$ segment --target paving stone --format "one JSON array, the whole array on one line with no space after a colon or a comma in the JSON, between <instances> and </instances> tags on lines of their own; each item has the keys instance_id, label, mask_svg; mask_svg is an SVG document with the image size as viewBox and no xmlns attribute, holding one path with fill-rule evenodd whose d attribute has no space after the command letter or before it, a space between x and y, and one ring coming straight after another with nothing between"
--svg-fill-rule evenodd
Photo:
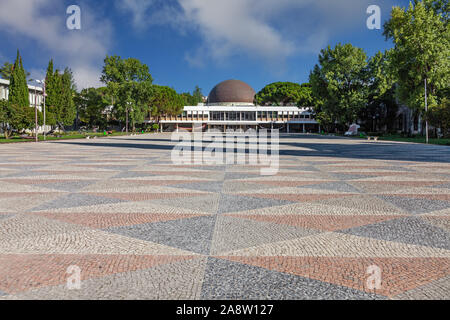
<instances>
[{"instance_id":1,"label":"paving stone","mask_svg":"<svg viewBox=\"0 0 450 320\"><path fill-rule=\"evenodd\" d=\"M450 201L444 201L428 199L419 199L407 197L387 196L380 196L378 197L393 204L409 212L414 214L421 213L425 213L450 208Z\"/></svg>"},{"instance_id":2,"label":"paving stone","mask_svg":"<svg viewBox=\"0 0 450 320\"><path fill-rule=\"evenodd\" d=\"M211 241L216 220L215 216L198 217L171 221L136 225L132 226L107 229L107 231L116 233L135 238L162 244L181 249L191 251L202 254L209 254Z\"/></svg>"},{"instance_id":3,"label":"paving stone","mask_svg":"<svg viewBox=\"0 0 450 320\"><path fill-rule=\"evenodd\" d=\"M251 300L255 299L260 300L293 300L302 299L313 300L336 299L384 299L384 297L366 293L356 290L306 278L268 270L244 264L236 263L219 259L209 258L205 272L205 276L202 289L202 299L213 300L225 300L246 299Z\"/></svg>"},{"instance_id":4,"label":"paving stone","mask_svg":"<svg viewBox=\"0 0 450 320\"><path fill-rule=\"evenodd\" d=\"M368 175L352 173L331 173L331 175L341 180L354 180L373 177L372 175Z\"/></svg>"},{"instance_id":5,"label":"paving stone","mask_svg":"<svg viewBox=\"0 0 450 320\"><path fill-rule=\"evenodd\" d=\"M107 198L103 197L77 193L73 193L68 195L60 197L48 203L41 204L41 205L32 209L33 211L54 209L59 208L65 208L95 205L113 203L119 203L125 200Z\"/></svg>"},{"instance_id":6,"label":"paving stone","mask_svg":"<svg viewBox=\"0 0 450 320\"><path fill-rule=\"evenodd\" d=\"M394 299L401 300L448 300L450 296L450 277L445 277L428 284L419 287L411 290L406 291L394 297Z\"/></svg>"},{"instance_id":7,"label":"paving stone","mask_svg":"<svg viewBox=\"0 0 450 320\"><path fill-rule=\"evenodd\" d=\"M357 139L311 135L280 135L279 172L273 176L260 176L260 165L173 165L170 154L175 144L167 133L127 137L2 145L0 159L0 300L21 299L353 299L450 299L450 147L390 142L370 143ZM382 268L382 288L372 292L365 284L368 264ZM83 269L81 290L68 290L66 268L74 263Z\"/></svg>"},{"instance_id":8,"label":"paving stone","mask_svg":"<svg viewBox=\"0 0 450 320\"><path fill-rule=\"evenodd\" d=\"M158 265L148 269L135 271L118 273L107 276L90 278L82 281L80 289L69 290L66 284L44 287L8 296L7 300L13 300L17 299L24 300L34 299L43 300L131 300L192 300L200 298L201 290L206 262L206 258L197 258L188 260Z\"/></svg>"},{"instance_id":9,"label":"paving stone","mask_svg":"<svg viewBox=\"0 0 450 320\"><path fill-rule=\"evenodd\" d=\"M407 217L359 227L346 230L340 232L361 236L373 238L382 240L413 244L445 249L450 251L450 234L439 228L433 226L425 222L421 219L417 217Z\"/></svg>"},{"instance_id":10,"label":"paving stone","mask_svg":"<svg viewBox=\"0 0 450 320\"><path fill-rule=\"evenodd\" d=\"M3 219L8 218L12 216L12 214L0 214L0 220Z\"/></svg>"},{"instance_id":11,"label":"paving stone","mask_svg":"<svg viewBox=\"0 0 450 320\"><path fill-rule=\"evenodd\" d=\"M262 222L226 216L219 216L217 219L212 245L211 254L216 255L221 253L255 246L275 242L304 237L320 232L312 229L306 229L285 225L281 225L268 222Z\"/></svg>"},{"instance_id":12,"label":"paving stone","mask_svg":"<svg viewBox=\"0 0 450 320\"><path fill-rule=\"evenodd\" d=\"M236 195L222 194L220 198L218 213L224 213L241 211L248 210L257 209L269 207L280 206L288 204L293 203L293 202L287 200L265 199L261 199L253 197L249 197L241 196Z\"/></svg>"},{"instance_id":13,"label":"paving stone","mask_svg":"<svg viewBox=\"0 0 450 320\"><path fill-rule=\"evenodd\" d=\"M323 190L331 190L341 192L356 193L360 193L361 191L350 185L344 182L331 182L329 183L322 183L314 185L308 186L301 186L298 188L307 188Z\"/></svg>"},{"instance_id":14,"label":"paving stone","mask_svg":"<svg viewBox=\"0 0 450 320\"><path fill-rule=\"evenodd\" d=\"M47 188L52 189L71 192L78 191L96 182L92 181L88 181L78 180L80 181L66 182L54 182L46 184L41 184L40 186Z\"/></svg>"},{"instance_id":15,"label":"paving stone","mask_svg":"<svg viewBox=\"0 0 450 320\"><path fill-rule=\"evenodd\" d=\"M115 179L128 178L140 178L147 177L158 176L155 174L143 172L129 171L128 171L123 171L112 177Z\"/></svg>"},{"instance_id":16,"label":"paving stone","mask_svg":"<svg viewBox=\"0 0 450 320\"><path fill-rule=\"evenodd\" d=\"M191 183L187 183L174 185L170 186L176 188L188 189L211 192L221 192L223 187L223 182L219 181L217 182L207 182Z\"/></svg>"}]
</instances>

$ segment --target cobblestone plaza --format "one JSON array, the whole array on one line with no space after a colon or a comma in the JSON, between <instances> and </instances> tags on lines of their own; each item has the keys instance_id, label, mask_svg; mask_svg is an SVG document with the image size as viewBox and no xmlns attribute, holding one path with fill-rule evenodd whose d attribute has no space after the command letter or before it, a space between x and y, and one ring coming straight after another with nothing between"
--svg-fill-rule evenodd
<instances>
[{"instance_id":1,"label":"cobblestone plaza","mask_svg":"<svg viewBox=\"0 0 450 320\"><path fill-rule=\"evenodd\" d=\"M259 166L237 165L174 165L171 160L173 145L169 133L99 139L1 145L0 152L0 299L349 299L450 299L450 147L388 142L378 142L311 135L281 135L280 140L280 165L278 175L262 177ZM81 288L68 290L69 266L77 266L81 272ZM381 284L376 289L368 286L369 266L379 267Z\"/></svg>"}]
</instances>

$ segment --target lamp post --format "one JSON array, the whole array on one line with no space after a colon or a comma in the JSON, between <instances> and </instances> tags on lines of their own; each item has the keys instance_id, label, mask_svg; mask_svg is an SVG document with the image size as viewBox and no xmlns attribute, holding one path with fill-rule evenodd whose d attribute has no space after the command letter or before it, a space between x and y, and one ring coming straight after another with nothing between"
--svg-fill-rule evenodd
<instances>
[{"instance_id":1,"label":"lamp post","mask_svg":"<svg viewBox=\"0 0 450 320\"><path fill-rule=\"evenodd\" d=\"M46 128L45 130L46 122L46 85L45 80L36 80L37 83L42 84L43 84L43 120L44 138L44 142L46 139Z\"/></svg>"},{"instance_id":2,"label":"lamp post","mask_svg":"<svg viewBox=\"0 0 450 320\"><path fill-rule=\"evenodd\" d=\"M38 142L38 121L37 104L37 90L35 85L35 87L35 118L35 141Z\"/></svg>"},{"instance_id":3,"label":"lamp post","mask_svg":"<svg viewBox=\"0 0 450 320\"><path fill-rule=\"evenodd\" d=\"M427 95L427 80L425 77L425 104L426 122L426 144L430 143L429 142L428 124L428 116L427 114L428 110Z\"/></svg>"},{"instance_id":4,"label":"lamp post","mask_svg":"<svg viewBox=\"0 0 450 320\"><path fill-rule=\"evenodd\" d=\"M37 88L38 87L34 86L34 95L35 113L35 142L38 142L38 121L37 104ZM29 80L30 83L33 80Z\"/></svg>"},{"instance_id":5,"label":"lamp post","mask_svg":"<svg viewBox=\"0 0 450 320\"><path fill-rule=\"evenodd\" d=\"M129 108L132 104L132 102L127 102L126 105L126 131L127 135L129 131ZM131 111L133 111L132 108L131 109L130 107Z\"/></svg>"}]
</instances>

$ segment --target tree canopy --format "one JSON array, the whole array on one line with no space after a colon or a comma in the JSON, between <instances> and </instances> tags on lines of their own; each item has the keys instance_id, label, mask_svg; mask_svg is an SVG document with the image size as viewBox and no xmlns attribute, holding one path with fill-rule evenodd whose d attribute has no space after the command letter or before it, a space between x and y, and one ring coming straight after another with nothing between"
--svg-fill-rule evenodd
<instances>
[{"instance_id":1,"label":"tree canopy","mask_svg":"<svg viewBox=\"0 0 450 320\"><path fill-rule=\"evenodd\" d=\"M8 62L4 62L3 66L0 67L0 77L6 80L10 80L11 79L12 71L13 73L14 64L12 64ZM30 73L25 71L25 72L27 79L30 75Z\"/></svg>"},{"instance_id":2,"label":"tree canopy","mask_svg":"<svg viewBox=\"0 0 450 320\"><path fill-rule=\"evenodd\" d=\"M328 47L322 50L319 56L319 64L316 65L310 75L310 81L312 88L313 95L317 100L316 111L323 125L336 123L343 125L347 125L356 121L359 113L367 104L367 99L368 91L366 86L367 76L367 57L365 52L360 48L355 47L350 44L343 44L338 43L335 48Z\"/></svg>"},{"instance_id":3,"label":"tree canopy","mask_svg":"<svg viewBox=\"0 0 450 320\"><path fill-rule=\"evenodd\" d=\"M72 73L69 68L66 68L62 74L59 70L54 70L53 60L50 60L48 67L45 81L46 83L46 124L51 125L58 125L62 130L66 126L72 125L76 116L76 109L74 101L76 90Z\"/></svg>"},{"instance_id":4,"label":"tree canopy","mask_svg":"<svg viewBox=\"0 0 450 320\"><path fill-rule=\"evenodd\" d=\"M384 34L387 39L392 39L395 46L390 55L392 71L398 84L397 95L401 102L420 112L424 111L425 89L425 80L428 87L428 100L430 105L438 104L439 91L447 88L450 81L450 45L449 6L448 1L417 0L411 2L408 8L394 7L389 20L384 24Z\"/></svg>"},{"instance_id":5,"label":"tree canopy","mask_svg":"<svg viewBox=\"0 0 450 320\"><path fill-rule=\"evenodd\" d=\"M189 92L181 93L180 95L183 100L185 106L195 106L199 104L197 103L202 103L203 101L203 95L200 88L197 86L196 86L192 94Z\"/></svg>"},{"instance_id":6,"label":"tree canopy","mask_svg":"<svg viewBox=\"0 0 450 320\"><path fill-rule=\"evenodd\" d=\"M81 90L81 92L77 94L75 98L75 102L78 108L79 117L81 121L87 125L92 128L97 126L103 129L107 127L107 117L106 112L107 107L112 104L112 100L110 96L106 87L102 87L98 88L88 88Z\"/></svg>"},{"instance_id":7,"label":"tree canopy","mask_svg":"<svg viewBox=\"0 0 450 320\"><path fill-rule=\"evenodd\" d=\"M152 115L156 117L159 117L163 115L178 115L182 113L184 104L183 98L177 94L175 90L169 87L165 86L160 86L154 85L152 95L149 101L150 106Z\"/></svg>"},{"instance_id":8,"label":"tree canopy","mask_svg":"<svg viewBox=\"0 0 450 320\"><path fill-rule=\"evenodd\" d=\"M8 80L10 80L13 70L14 65L8 62L4 62L3 66L1 67L0 68L0 74L1 78Z\"/></svg>"},{"instance_id":9,"label":"tree canopy","mask_svg":"<svg viewBox=\"0 0 450 320\"><path fill-rule=\"evenodd\" d=\"M449 96L448 96L441 99L439 104L433 105L431 106L426 115L427 119L429 120L431 125L432 125L436 128L441 128L443 136L450 136L450 100Z\"/></svg>"},{"instance_id":10,"label":"tree canopy","mask_svg":"<svg viewBox=\"0 0 450 320\"><path fill-rule=\"evenodd\" d=\"M143 64L137 59L132 58L124 59L118 56L107 56L104 61L104 65L102 74L101 81L107 85L108 91L112 98L114 107L113 111L117 119L124 121L126 120L127 113L134 130L135 124L143 121L149 112L149 106L148 102L152 94L152 85L153 79L150 73L147 65Z\"/></svg>"},{"instance_id":11,"label":"tree canopy","mask_svg":"<svg viewBox=\"0 0 450 320\"><path fill-rule=\"evenodd\" d=\"M292 104L302 106L310 106L313 104L312 93L311 88L309 84L303 84L301 85L297 83L287 82L276 82L270 84L266 86L260 91L256 94L255 99L256 103L260 105L276 105L280 106Z\"/></svg>"},{"instance_id":12,"label":"tree canopy","mask_svg":"<svg viewBox=\"0 0 450 320\"><path fill-rule=\"evenodd\" d=\"M358 117L366 123L378 124L378 126L386 126L387 131L394 128L396 118L399 107L395 97L395 80L391 73L391 62L388 56L392 53L392 49L383 53L379 52L369 59L367 69L367 79L368 101L367 107L362 109ZM372 126L365 129L372 130Z\"/></svg>"},{"instance_id":13,"label":"tree canopy","mask_svg":"<svg viewBox=\"0 0 450 320\"><path fill-rule=\"evenodd\" d=\"M12 70L10 81L9 90L9 94L8 99L11 104L19 106L25 108L30 106L28 84L27 85L26 75L23 66L22 62L22 58L18 49L17 53L17 57Z\"/></svg>"}]
</instances>

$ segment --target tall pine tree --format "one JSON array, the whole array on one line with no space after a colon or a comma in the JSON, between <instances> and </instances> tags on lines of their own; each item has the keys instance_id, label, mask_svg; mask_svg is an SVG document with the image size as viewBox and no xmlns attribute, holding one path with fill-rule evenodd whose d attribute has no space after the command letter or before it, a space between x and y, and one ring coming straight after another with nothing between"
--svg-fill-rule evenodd
<instances>
[{"instance_id":1,"label":"tall pine tree","mask_svg":"<svg viewBox=\"0 0 450 320\"><path fill-rule=\"evenodd\" d=\"M74 85L73 76L71 70L68 68L66 68L61 76L62 91L61 93L62 101L61 99L60 121L62 125L68 126L72 125L75 119L76 115L76 108L73 99L75 90Z\"/></svg>"},{"instance_id":2,"label":"tall pine tree","mask_svg":"<svg viewBox=\"0 0 450 320\"><path fill-rule=\"evenodd\" d=\"M10 82L9 91L9 95L8 99L10 103L19 107L24 108L30 108L29 93L26 78L25 72L23 68L22 59L19 50L17 52L17 56L12 72Z\"/></svg>"},{"instance_id":3,"label":"tall pine tree","mask_svg":"<svg viewBox=\"0 0 450 320\"><path fill-rule=\"evenodd\" d=\"M55 112L56 107L58 98L57 90L55 90L55 76L54 72L53 59L51 59L48 66L45 80L46 92L47 95L46 100L46 118L47 116L46 123L52 126L56 125Z\"/></svg>"},{"instance_id":4,"label":"tall pine tree","mask_svg":"<svg viewBox=\"0 0 450 320\"><path fill-rule=\"evenodd\" d=\"M22 59L19 50L17 52L17 57L11 74L8 101L12 113L10 118L8 121L9 125L13 128L20 131L24 129L29 129L34 127L34 109L30 107L29 94L25 71L24 71Z\"/></svg>"},{"instance_id":5,"label":"tall pine tree","mask_svg":"<svg viewBox=\"0 0 450 320\"><path fill-rule=\"evenodd\" d=\"M46 104L48 107L47 111L48 117L47 123L51 125L56 125L64 130L64 126L72 125L76 116L76 108L73 100L75 89L73 77L71 70L67 67L62 74L58 70L54 70L53 58L49 63L47 70L46 81L46 87L47 99Z\"/></svg>"}]
</instances>

